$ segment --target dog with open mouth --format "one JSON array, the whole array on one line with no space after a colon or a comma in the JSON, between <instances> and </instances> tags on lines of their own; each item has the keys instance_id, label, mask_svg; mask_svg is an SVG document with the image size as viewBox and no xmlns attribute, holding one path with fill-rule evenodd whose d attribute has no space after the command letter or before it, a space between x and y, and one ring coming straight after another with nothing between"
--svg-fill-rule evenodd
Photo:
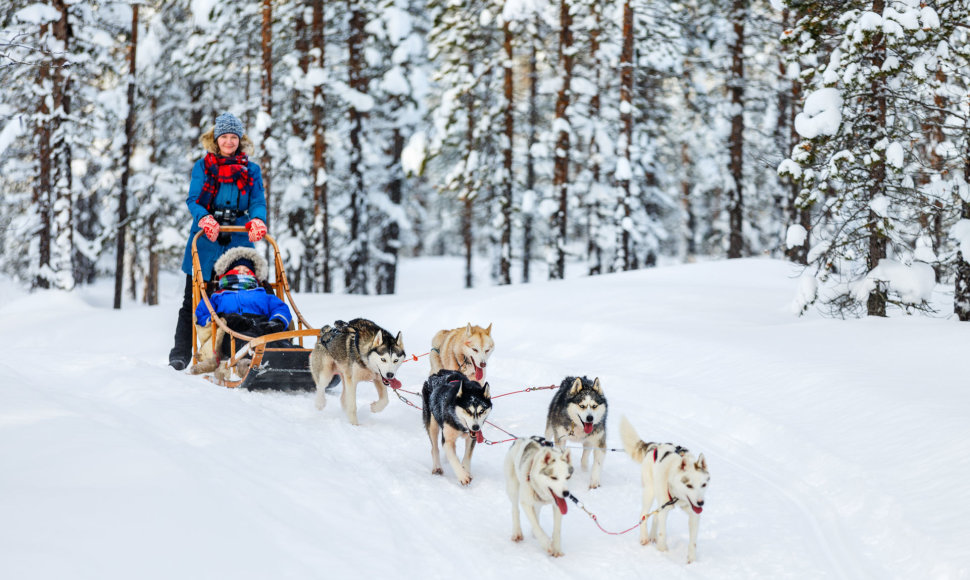
<instances>
[{"instance_id":1,"label":"dog with open mouth","mask_svg":"<svg viewBox=\"0 0 970 580\"><path fill-rule=\"evenodd\" d=\"M396 337L370 320L358 318L349 322L339 321L321 328L317 343L311 353L309 360L311 375L317 387L316 407L322 410L326 405L326 390L342 381L341 404L351 424L358 425L356 394L357 384L364 381L373 381L379 398L371 404L371 411L375 413L382 411L388 404L387 386L397 390L402 385L394 375L405 359L402 335L398 332Z\"/></svg>"},{"instance_id":2,"label":"dog with open mouth","mask_svg":"<svg viewBox=\"0 0 970 580\"><path fill-rule=\"evenodd\" d=\"M550 441L538 436L516 439L506 455L505 470L507 490L512 506L513 531L512 540L519 543L523 538L520 517L520 507L524 512L531 525L533 534L551 557L563 556L561 537L562 517L566 514L569 482L573 472L569 451L557 447ZM544 504L553 504L553 531L551 539L540 526L538 520L538 510Z\"/></svg>"},{"instance_id":3,"label":"dog with open mouth","mask_svg":"<svg viewBox=\"0 0 970 580\"><path fill-rule=\"evenodd\" d=\"M480 383L484 381L485 377L487 362L495 347L494 341L491 336L491 323L486 329L469 323L464 327L438 331L432 341L432 346L429 358L432 375L443 369L453 370L461 372L469 378Z\"/></svg>"},{"instance_id":4,"label":"dog with open mouth","mask_svg":"<svg viewBox=\"0 0 970 580\"><path fill-rule=\"evenodd\" d=\"M660 551L667 551L666 517L673 506L679 506L688 514L689 538L687 556L688 564L696 560L696 546L700 515L704 508L706 492L710 477L706 461L702 453L696 458L685 448L669 443L646 442L641 440L627 418L622 416L620 427L622 441L625 450L634 460L642 465L642 516L648 516L652 505L656 500L660 510L654 515L648 535L646 519L640 518L640 542L644 545L654 541Z\"/></svg>"},{"instance_id":5,"label":"dog with open mouth","mask_svg":"<svg viewBox=\"0 0 970 580\"><path fill-rule=\"evenodd\" d=\"M602 467L606 452L606 422L608 406L599 378L591 380L586 377L570 377L565 378L551 400L547 415L545 437L561 447L565 447L569 442L580 443L583 447L581 465L584 471L589 468L589 456L593 456L592 469L589 482L589 488L594 489L600 486Z\"/></svg>"},{"instance_id":6,"label":"dog with open mouth","mask_svg":"<svg viewBox=\"0 0 970 580\"><path fill-rule=\"evenodd\" d=\"M439 433L447 457L460 484L465 485L471 482L470 465L475 445L485 440L481 430L492 408L488 382L483 386L459 372L450 370L440 370L425 381L422 390L423 407L422 412L424 425L430 439L433 465L432 474L442 474L438 443ZM464 458L459 462L455 445L459 438L465 441Z\"/></svg>"}]
</instances>

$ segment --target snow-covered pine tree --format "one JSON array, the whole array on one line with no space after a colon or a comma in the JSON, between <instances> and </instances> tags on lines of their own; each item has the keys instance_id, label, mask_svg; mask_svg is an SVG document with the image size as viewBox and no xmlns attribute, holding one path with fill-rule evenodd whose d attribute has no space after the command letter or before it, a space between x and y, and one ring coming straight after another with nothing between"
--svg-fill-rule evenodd
<instances>
[{"instance_id":1,"label":"snow-covered pine tree","mask_svg":"<svg viewBox=\"0 0 970 580\"><path fill-rule=\"evenodd\" d=\"M802 7L807 15L795 26L793 41L803 55L813 55L820 65L804 77L810 88L802 112L796 118L796 128L804 140L795 149L790 160L782 163L780 172L802 182L799 203L817 207L809 265L821 287L804 305L818 301L840 315L863 312L871 316L885 316L888 304L922 307L925 296L896 284L902 270L924 287L928 266L912 263L914 241L919 229L918 196L913 178L905 172L908 145L912 139L921 139L920 123L926 112L927 103L909 100L920 80L913 65L934 51L922 30L939 27L939 19L932 7L922 6L915 0L858 0L839 4L812 2ZM830 55L820 52L819 34L834 34L838 44Z\"/></svg>"}]
</instances>

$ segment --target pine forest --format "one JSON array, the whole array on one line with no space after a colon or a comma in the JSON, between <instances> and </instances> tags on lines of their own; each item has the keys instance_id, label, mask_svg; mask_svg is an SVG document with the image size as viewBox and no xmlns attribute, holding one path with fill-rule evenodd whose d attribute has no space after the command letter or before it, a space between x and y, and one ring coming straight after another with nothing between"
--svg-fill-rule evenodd
<instances>
[{"instance_id":1,"label":"pine forest","mask_svg":"<svg viewBox=\"0 0 970 580\"><path fill-rule=\"evenodd\" d=\"M393 294L400 259L431 256L460 257L466 287L606 274L681 262L767 256L803 265L797 306L835 316L886 316L888 311L931 312L923 287L952 285L957 318L970 318L970 0L98 0L4 0L0 22L0 272L29 288L73 289L103 278L114 279L116 295L156 304L160 272L179 272L191 218L185 207L191 166L204 154L198 139L224 111L238 115L255 147L252 159L262 167L269 230L281 250L289 280L296 291Z\"/></svg>"}]
</instances>

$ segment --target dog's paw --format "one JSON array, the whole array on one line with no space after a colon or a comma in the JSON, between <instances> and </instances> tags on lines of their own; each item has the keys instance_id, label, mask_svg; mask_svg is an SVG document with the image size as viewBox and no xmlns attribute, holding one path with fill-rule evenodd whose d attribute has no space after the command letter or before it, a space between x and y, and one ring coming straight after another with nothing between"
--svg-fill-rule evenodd
<instances>
[{"instance_id":1,"label":"dog's paw","mask_svg":"<svg viewBox=\"0 0 970 580\"><path fill-rule=\"evenodd\" d=\"M441 467L437 467L432 469L431 473L433 474L431 475L443 475L443 470Z\"/></svg>"},{"instance_id":2,"label":"dog's paw","mask_svg":"<svg viewBox=\"0 0 970 580\"><path fill-rule=\"evenodd\" d=\"M458 474L458 479L460 484L464 486L469 484L472 480L472 476L468 473L463 473L465 474Z\"/></svg>"},{"instance_id":3,"label":"dog's paw","mask_svg":"<svg viewBox=\"0 0 970 580\"><path fill-rule=\"evenodd\" d=\"M517 543L522 541L523 540L523 536L521 532L518 533L513 535L511 539L512 539L512 541Z\"/></svg>"},{"instance_id":4,"label":"dog's paw","mask_svg":"<svg viewBox=\"0 0 970 580\"><path fill-rule=\"evenodd\" d=\"M379 400L372 402L370 406L372 413L376 413L380 412L385 409L388 404L389 399L382 399L384 400Z\"/></svg>"},{"instance_id":5,"label":"dog's paw","mask_svg":"<svg viewBox=\"0 0 970 580\"><path fill-rule=\"evenodd\" d=\"M550 556L555 557L562 557L563 553L560 551L550 547L547 551Z\"/></svg>"},{"instance_id":6,"label":"dog's paw","mask_svg":"<svg viewBox=\"0 0 970 580\"><path fill-rule=\"evenodd\" d=\"M589 489L591 490L596 489L600 487L600 483L597 481L591 481L589 485Z\"/></svg>"},{"instance_id":7,"label":"dog's paw","mask_svg":"<svg viewBox=\"0 0 970 580\"><path fill-rule=\"evenodd\" d=\"M322 410L326 407L327 401L326 397L321 392L316 398L315 402L315 406L317 410Z\"/></svg>"}]
</instances>

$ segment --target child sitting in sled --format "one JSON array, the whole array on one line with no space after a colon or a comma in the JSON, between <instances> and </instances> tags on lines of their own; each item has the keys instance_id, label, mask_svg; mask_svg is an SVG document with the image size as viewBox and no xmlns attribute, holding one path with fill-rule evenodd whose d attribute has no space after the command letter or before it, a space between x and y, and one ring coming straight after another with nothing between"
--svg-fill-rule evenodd
<instances>
[{"instance_id":1,"label":"child sitting in sled","mask_svg":"<svg viewBox=\"0 0 970 580\"><path fill-rule=\"evenodd\" d=\"M218 289L209 297L213 308L231 330L250 337L255 337L285 331L290 325L292 320L290 310L284 302L264 289L261 284L268 274L267 262L254 248L236 247L224 253L215 264L214 271L218 279ZM220 366L220 361L230 358L231 340L236 340L236 349L240 349L243 343L231 337L227 340L224 331L210 319L210 313L204 301L200 301L195 312L197 336L200 341L200 362L190 369L193 374L216 371ZM237 373L241 375L248 369L249 359L242 359L237 365ZM212 333L214 328L216 333L216 348L213 352ZM280 340L272 346L285 346Z\"/></svg>"}]
</instances>

